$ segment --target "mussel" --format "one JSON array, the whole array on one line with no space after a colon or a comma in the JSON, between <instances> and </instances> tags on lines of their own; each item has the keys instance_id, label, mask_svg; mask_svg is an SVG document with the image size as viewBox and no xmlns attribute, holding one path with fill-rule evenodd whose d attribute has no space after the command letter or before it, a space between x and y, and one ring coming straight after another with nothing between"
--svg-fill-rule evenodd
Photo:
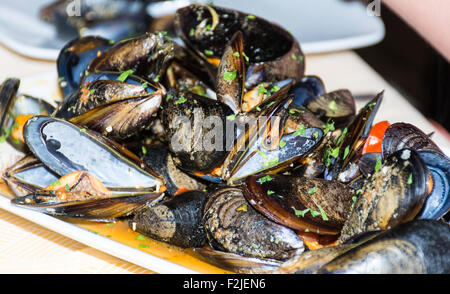
<instances>
[{"instance_id":1,"label":"mussel","mask_svg":"<svg viewBox=\"0 0 450 294\"><path fill-rule=\"evenodd\" d=\"M345 251L341 254L314 272L321 274L327 273L344 274L441 274L450 273L450 257L448 253L448 245L450 241L450 226L446 223L433 220L415 220L397 226L364 242L360 245Z\"/></svg>"},{"instance_id":2,"label":"mussel","mask_svg":"<svg viewBox=\"0 0 450 294\"><path fill-rule=\"evenodd\" d=\"M249 257L264 258L282 260L287 258L295 252L303 249L303 243L293 231L288 228L273 222L256 211L251 206L245 199L240 189L228 187L217 191L211 195L205 207L205 212L203 218L204 225L210 245L217 250L233 253Z\"/></svg>"},{"instance_id":3,"label":"mussel","mask_svg":"<svg viewBox=\"0 0 450 294\"><path fill-rule=\"evenodd\" d=\"M406 148L395 152L388 157L379 169L373 173L371 177L367 179L362 188L361 193L352 210L341 232L340 240L344 241L356 234L373 229L381 229L385 230L414 219L421 209L427 197L428 170L421 156L415 150Z\"/></svg>"},{"instance_id":4,"label":"mussel","mask_svg":"<svg viewBox=\"0 0 450 294\"><path fill-rule=\"evenodd\" d=\"M279 81L289 78L299 81L304 75L304 56L298 43L289 32L277 25L255 16L246 13L211 5L191 5L180 9L176 12L175 27L177 33L188 47L195 51L198 55L214 64L224 55L224 44L228 44L235 33L241 30L245 43L244 52L248 59L249 68L246 80L253 81L252 88L262 81L267 82Z\"/></svg>"},{"instance_id":5,"label":"mussel","mask_svg":"<svg viewBox=\"0 0 450 294\"><path fill-rule=\"evenodd\" d=\"M263 175L258 177L254 176L247 177L243 189L244 196L253 207L273 221L301 232L312 232L324 235L337 235L345 222L352 203L354 192L350 187L335 181L328 181L324 179L277 175Z\"/></svg>"},{"instance_id":6,"label":"mussel","mask_svg":"<svg viewBox=\"0 0 450 294\"><path fill-rule=\"evenodd\" d=\"M180 194L172 198L162 202L157 205L141 211L135 215L130 222L130 226L133 230L160 241L166 242L170 244L184 248L194 248L206 245L206 235L202 221L203 212L208 196L206 192L192 190Z\"/></svg>"}]
</instances>

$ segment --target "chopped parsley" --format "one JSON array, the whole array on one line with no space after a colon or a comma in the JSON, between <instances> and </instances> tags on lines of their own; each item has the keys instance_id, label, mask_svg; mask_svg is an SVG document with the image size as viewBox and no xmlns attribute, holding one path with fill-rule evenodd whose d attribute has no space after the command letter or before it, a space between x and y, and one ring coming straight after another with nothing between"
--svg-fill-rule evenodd
<instances>
[{"instance_id":1,"label":"chopped parsley","mask_svg":"<svg viewBox=\"0 0 450 294\"><path fill-rule=\"evenodd\" d=\"M283 148L286 144L286 142L282 140L280 140L279 145L280 148Z\"/></svg>"},{"instance_id":2,"label":"chopped parsley","mask_svg":"<svg viewBox=\"0 0 450 294\"><path fill-rule=\"evenodd\" d=\"M176 104L181 104L186 102L188 100L184 97L180 97L175 103Z\"/></svg>"},{"instance_id":3,"label":"chopped parsley","mask_svg":"<svg viewBox=\"0 0 450 294\"><path fill-rule=\"evenodd\" d=\"M145 238L144 236L139 234L136 238L136 240L145 241L146 240L146 236Z\"/></svg>"},{"instance_id":4,"label":"chopped parsley","mask_svg":"<svg viewBox=\"0 0 450 294\"><path fill-rule=\"evenodd\" d=\"M409 185L413 183L412 173L410 173L407 181L407 185L408 183Z\"/></svg>"},{"instance_id":5,"label":"chopped parsley","mask_svg":"<svg viewBox=\"0 0 450 294\"><path fill-rule=\"evenodd\" d=\"M238 53L237 51L233 53L233 56L238 57L240 57L239 51Z\"/></svg>"},{"instance_id":6,"label":"chopped parsley","mask_svg":"<svg viewBox=\"0 0 450 294\"><path fill-rule=\"evenodd\" d=\"M256 18L254 15L247 15L247 18L252 20Z\"/></svg>"},{"instance_id":7,"label":"chopped parsley","mask_svg":"<svg viewBox=\"0 0 450 294\"><path fill-rule=\"evenodd\" d=\"M204 53L209 56L212 56L214 54L213 51L209 50L205 49L207 50L204 50Z\"/></svg>"},{"instance_id":8,"label":"chopped parsley","mask_svg":"<svg viewBox=\"0 0 450 294\"><path fill-rule=\"evenodd\" d=\"M235 70L231 72L225 71L223 78L226 81L232 81L236 78L237 72L237 70Z\"/></svg>"},{"instance_id":9,"label":"chopped parsley","mask_svg":"<svg viewBox=\"0 0 450 294\"><path fill-rule=\"evenodd\" d=\"M332 100L329 104L328 106L330 110L330 111L333 115L338 108L337 104L335 100Z\"/></svg>"},{"instance_id":10,"label":"chopped parsley","mask_svg":"<svg viewBox=\"0 0 450 294\"><path fill-rule=\"evenodd\" d=\"M142 153L145 155L147 152L147 150L145 146L142 146L141 150L142 148Z\"/></svg>"},{"instance_id":11,"label":"chopped parsley","mask_svg":"<svg viewBox=\"0 0 450 294\"><path fill-rule=\"evenodd\" d=\"M194 36L195 32L195 29L193 28L191 28L189 32L189 36L191 37Z\"/></svg>"},{"instance_id":12,"label":"chopped parsley","mask_svg":"<svg viewBox=\"0 0 450 294\"><path fill-rule=\"evenodd\" d=\"M237 114L232 114L230 115L229 115L225 118L230 121L234 121L236 118Z\"/></svg>"},{"instance_id":13,"label":"chopped parsley","mask_svg":"<svg viewBox=\"0 0 450 294\"><path fill-rule=\"evenodd\" d=\"M121 74L117 79L118 81L123 82L131 75L134 73L134 70L130 69L128 70L121 73Z\"/></svg>"},{"instance_id":14,"label":"chopped parsley","mask_svg":"<svg viewBox=\"0 0 450 294\"><path fill-rule=\"evenodd\" d=\"M267 196L268 194L269 196L275 193L274 191L270 190L268 190L267 192Z\"/></svg>"},{"instance_id":15,"label":"chopped parsley","mask_svg":"<svg viewBox=\"0 0 450 294\"><path fill-rule=\"evenodd\" d=\"M315 193L317 191L317 187L315 186L309 190L308 193L309 195L310 193L310 195Z\"/></svg>"},{"instance_id":16,"label":"chopped parsley","mask_svg":"<svg viewBox=\"0 0 450 294\"><path fill-rule=\"evenodd\" d=\"M377 172L381 169L382 164L380 159L377 155L376 159L376 163L375 166L374 171Z\"/></svg>"},{"instance_id":17,"label":"chopped parsley","mask_svg":"<svg viewBox=\"0 0 450 294\"><path fill-rule=\"evenodd\" d=\"M296 216L304 217L307 212L310 211L310 210L311 209L307 208L304 210L298 210L293 206L290 207L293 209Z\"/></svg>"},{"instance_id":18,"label":"chopped parsley","mask_svg":"<svg viewBox=\"0 0 450 294\"><path fill-rule=\"evenodd\" d=\"M298 136L296 135L301 135L305 134L305 126L302 124L301 123L299 127L294 134L294 135Z\"/></svg>"},{"instance_id":19,"label":"chopped parsley","mask_svg":"<svg viewBox=\"0 0 450 294\"><path fill-rule=\"evenodd\" d=\"M344 159L348 156L349 152L349 146L350 148L349 144L348 147L347 145L344 151L344 154L343 159Z\"/></svg>"},{"instance_id":20,"label":"chopped parsley","mask_svg":"<svg viewBox=\"0 0 450 294\"><path fill-rule=\"evenodd\" d=\"M266 175L266 176L260 178L256 181L260 184L262 184L266 182L272 181L273 179L270 175Z\"/></svg>"},{"instance_id":21,"label":"chopped parsley","mask_svg":"<svg viewBox=\"0 0 450 294\"><path fill-rule=\"evenodd\" d=\"M320 213L322 217L322 218L324 221L328 221L329 220L327 216L326 215L325 211L323 209L320 205L317 205L320 211Z\"/></svg>"}]
</instances>

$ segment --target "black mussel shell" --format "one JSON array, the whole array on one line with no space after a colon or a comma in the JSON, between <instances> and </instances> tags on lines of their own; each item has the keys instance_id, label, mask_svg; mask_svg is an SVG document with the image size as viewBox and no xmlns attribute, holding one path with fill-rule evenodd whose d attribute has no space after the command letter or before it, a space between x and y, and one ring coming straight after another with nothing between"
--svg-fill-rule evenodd
<instances>
[{"instance_id":1,"label":"black mussel shell","mask_svg":"<svg viewBox=\"0 0 450 294\"><path fill-rule=\"evenodd\" d=\"M53 193L44 193L40 192L22 197L10 200L12 204L24 207L33 210L52 215L94 221L109 222L132 215L146 207L156 203L161 200L164 194L160 193L152 193L139 195L125 196L127 195L105 198L74 201L60 201Z\"/></svg>"},{"instance_id":2,"label":"black mussel shell","mask_svg":"<svg viewBox=\"0 0 450 294\"><path fill-rule=\"evenodd\" d=\"M358 153L363 145L361 141L369 135L376 114L381 104L384 92L383 91L368 103L359 111L358 115L354 117L352 121L344 130L342 135L338 139L333 148L338 148L338 153L335 158L327 157L333 161L326 176L327 179L332 179L334 180L338 178L339 174L346 166L350 162L351 162Z\"/></svg>"},{"instance_id":3,"label":"black mussel shell","mask_svg":"<svg viewBox=\"0 0 450 294\"><path fill-rule=\"evenodd\" d=\"M219 251L203 247L205 248L198 248L186 249L185 252L201 260L220 268L240 274L266 274L271 273L281 265L281 262L276 260L247 257L232 253Z\"/></svg>"},{"instance_id":4,"label":"black mussel shell","mask_svg":"<svg viewBox=\"0 0 450 294\"><path fill-rule=\"evenodd\" d=\"M28 120L24 128L24 135L25 141L29 148L38 159L54 172L61 176L77 171L87 171L99 179L105 186L127 188L131 189L157 191L163 184L163 178L129 152L111 141L95 133L63 120L42 116L36 116Z\"/></svg>"},{"instance_id":5,"label":"black mussel shell","mask_svg":"<svg viewBox=\"0 0 450 294\"><path fill-rule=\"evenodd\" d=\"M356 112L356 107L354 99L351 92L345 89L341 89L343 90L338 90L319 95L314 98L305 105L309 110L318 115L323 116L327 118L334 118L335 120L338 118L352 117Z\"/></svg>"},{"instance_id":6,"label":"black mussel shell","mask_svg":"<svg viewBox=\"0 0 450 294\"><path fill-rule=\"evenodd\" d=\"M3 176L4 181L6 182L13 193L18 197L25 196L43 189L58 180L59 176L53 172L38 160L31 156L27 156L22 159L6 170Z\"/></svg>"},{"instance_id":7,"label":"black mussel shell","mask_svg":"<svg viewBox=\"0 0 450 294\"><path fill-rule=\"evenodd\" d=\"M418 216L419 218L438 219L444 216L450 209L450 159L443 154L434 150L423 150L418 152L429 170L433 185L431 193L428 197L421 211Z\"/></svg>"},{"instance_id":8,"label":"black mussel shell","mask_svg":"<svg viewBox=\"0 0 450 294\"><path fill-rule=\"evenodd\" d=\"M4 124L7 114L10 108L10 106L16 96L20 84L20 80L15 78L9 78L4 81L0 87L0 128L1 128L0 132L3 132Z\"/></svg>"},{"instance_id":9,"label":"black mussel shell","mask_svg":"<svg viewBox=\"0 0 450 294\"><path fill-rule=\"evenodd\" d=\"M217 99L231 108L234 113L240 113L242 106L242 100L244 93L245 63L243 54L244 46L243 34L240 31L235 34L226 47L217 71L217 84L216 89Z\"/></svg>"},{"instance_id":10,"label":"black mussel shell","mask_svg":"<svg viewBox=\"0 0 450 294\"><path fill-rule=\"evenodd\" d=\"M332 246L324 247L319 249L307 251L301 253L294 256L286 261L276 269L273 273L280 274L312 274L324 265L331 261L340 255L354 246L345 244L345 245Z\"/></svg>"},{"instance_id":11,"label":"black mussel shell","mask_svg":"<svg viewBox=\"0 0 450 294\"><path fill-rule=\"evenodd\" d=\"M192 248L206 246L206 236L202 221L203 211L209 194L199 191L188 191L168 200L162 202L157 205L144 210L135 215L130 222L130 226L133 230L157 240L165 242L183 248Z\"/></svg>"},{"instance_id":12,"label":"black mussel shell","mask_svg":"<svg viewBox=\"0 0 450 294\"><path fill-rule=\"evenodd\" d=\"M91 61L86 70L85 75L102 71L119 71L117 72L133 71L133 74L137 75L152 81L163 76L167 67L174 56L174 46L172 41L168 40L162 32L156 33L149 33L135 38L122 41L117 43L105 53Z\"/></svg>"},{"instance_id":13,"label":"black mussel shell","mask_svg":"<svg viewBox=\"0 0 450 294\"><path fill-rule=\"evenodd\" d=\"M435 150L442 153L438 146L431 140L429 136L413 125L408 123L394 123L389 126L386 131L383 138L382 143L382 154L383 158L387 158L391 154L396 151L405 148L409 148L413 149L417 151L422 150Z\"/></svg>"},{"instance_id":14,"label":"black mussel shell","mask_svg":"<svg viewBox=\"0 0 450 294\"><path fill-rule=\"evenodd\" d=\"M76 116L82 115L95 108L105 106L117 102L133 99L145 98L151 95L155 95L159 94L161 97L165 92L162 87L162 86L150 84L144 80L136 77L132 78L128 77L127 81L123 82L115 79L108 80L104 80L102 75L96 74L98 79L88 82L84 82L79 88L64 99L53 114L56 117L68 120ZM113 76L111 73L107 75L112 78ZM137 83L140 79L141 83L137 84ZM132 81L129 84L128 80Z\"/></svg>"},{"instance_id":15,"label":"black mussel shell","mask_svg":"<svg viewBox=\"0 0 450 294\"><path fill-rule=\"evenodd\" d=\"M282 260L288 258L296 252L303 249L303 243L291 229L275 223L266 218L251 207L245 199L240 189L236 188L223 188L213 193L210 197L205 207L203 221L209 242L213 248L218 250L237 254L249 257L264 258Z\"/></svg>"},{"instance_id":16,"label":"black mussel shell","mask_svg":"<svg viewBox=\"0 0 450 294\"><path fill-rule=\"evenodd\" d=\"M324 84L320 78L316 76L305 76L291 88L290 93L294 95L294 98L292 104L298 107L303 107L309 104L313 100L317 97L326 93Z\"/></svg>"},{"instance_id":17,"label":"black mussel shell","mask_svg":"<svg viewBox=\"0 0 450 294\"><path fill-rule=\"evenodd\" d=\"M377 153L373 152L374 153L366 153L362 155L361 156L358 161L357 164L358 165L361 172L364 176L365 177L370 177L370 176L375 170L375 168L377 164L377 162L382 162L382 160L381 153Z\"/></svg>"},{"instance_id":18,"label":"black mussel shell","mask_svg":"<svg viewBox=\"0 0 450 294\"><path fill-rule=\"evenodd\" d=\"M379 170L374 172L371 177L367 179L362 188L361 194L355 204L341 232L340 241L346 241L354 235L368 230L377 229L385 230L393 227L397 225L414 219L421 209L427 197L427 191L428 171L424 162L418 153L412 149L403 149L394 153L385 160Z\"/></svg>"},{"instance_id":19,"label":"black mussel shell","mask_svg":"<svg viewBox=\"0 0 450 294\"><path fill-rule=\"evenodd\" d=\"M260 83L260 81L271 82L291 78L297 81L301 79L304 73L304 56L297 41L289 32L279 26L258 17L248 17L249 14L230 9L215 6L203 5L191 5L177 10L175 21L175 28L177 33L187 46L195 51L205 59L221 58L224 53L224 44L228 43L237 31L241 31L245 44L244 51L248 59L249 67L249 73L255 74L259 77L253 86Z\"/></svg>"},{"instance_id":20,"label":"black mussel shell","mask_svg":"<svg viewBox=\"0 0 450 294\"><path fill-rule=\"evenodd\" d=\"M262 175L247 177L242 189L245 197L250 204L261 213L273 221L296 230L316 233L324 235L338 235L346 219L351 206L354 193L352 189L342 183L316 178L312 178L277 175Z\"/></svg>"},{"instance_id":21,"label":"black mussel shell","mask_svg":"<svg viewBox=\"0 0 450 294\"><path fill-rule=\"evenodd\" d=\"M149 147L144 147L146 151L145 155L143 160L157 172L163 176L166 182L167 193L171 195L175 195L179 191L184 189L193 190L203 190L205 187L205 185L183 171L176 167L172 156L169 152L166 146L160 145L154 145Z\"/></svg>"},{"instance_id":22,"label":"black mussel shell","mask_svg":"<svg viewBox=\"0 0 450 294\"><path fill-rule=\"evenodd\" d=\"M161 112L161 120L166 132L166 137L169 144L169 149L173 153L176 164L183 169L194 172L208 172L215 168L220 166L227 154L226 148L227 136L227 116L233 114L232 110L226 105L220 102L201 96L193 94L192 92L182 91L174 96L168 95L165 103ZM234 134L232 133L230 138L234 139Z\"/></svg>"},{"instance_id":23,"label":"black mussel shell","mask_svg":"<svg viewBox=\"0 0 450 294\"><path fill-rule=\"evenodd\" d=\"M65 45L61 50L57 59L57 67L59 80L59 84L64 96L67 96L78 88L82 77L86 68L91 61L113 46L110 40L96 36L85 36L87 37L76 38Z\"/></svg>"},{"instance_id":24,"label":"black mussel shell","mask_svg":"<svg viewBox=\"0 0 450 294\"><path fill-rule=\"evenodd\" d=\"M344 274L408 274L442 274L450 272L450 256L448 253L448 244L450 244L450 226L446 223L434 220L416 220L399 225L364 242L360 245L347 250L314 272L321 274L327 273Z\"/></svg>"}]
</instances>

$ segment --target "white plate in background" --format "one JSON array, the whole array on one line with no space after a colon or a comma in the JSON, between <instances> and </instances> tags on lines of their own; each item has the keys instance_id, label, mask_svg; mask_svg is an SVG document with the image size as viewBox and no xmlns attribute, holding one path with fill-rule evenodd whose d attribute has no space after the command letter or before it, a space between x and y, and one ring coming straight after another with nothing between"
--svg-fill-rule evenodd
<instances>
[{"instance_id":1,"label":"white plate in background","mask_svg":"<svg viewBox=\"0 0 450 294\"><path fill-rule=\"evenodd\" d=\"M375 44L383 39L385 31L381 18L372 16L367 13L365 6L358 2L349 3L342 0L217 0L213 1L216 5L235 9L262 17L281 25L290 31L299 41L305 53L316 53L352 49L369 46ZM59 39L53 26L42 21L39 17L39 9L54 0L0 0L0 42L11 49L23 55L40 59L56 60L60 49L68 40ZM150 4L147 10L153 14L163 14L174 12L177 8L193 2L207 2L203 1L176 0L172 3L165 2Z\"/></svg>"}]
</instances>

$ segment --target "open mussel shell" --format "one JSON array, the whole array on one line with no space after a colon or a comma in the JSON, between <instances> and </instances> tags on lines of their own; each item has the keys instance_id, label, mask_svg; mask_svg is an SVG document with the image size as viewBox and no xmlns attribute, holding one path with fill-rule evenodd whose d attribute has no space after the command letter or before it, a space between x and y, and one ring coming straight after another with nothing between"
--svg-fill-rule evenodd
<instances>
[{"instance_id":1,"label":"open mussel shell","mask_svg":"<svg viewBox=\"0 0 450 294\"><path fill-rule=\"evenodd\" d=\"M169 148L173 155L177 166L185 170L195 172L208 172L221 165L227 154L226 148L227 136L227 116L233 114L232 110L226 105L218 101L191 93L193 92L182 91L166 100L161 113L161 120L166 132L166 138L169 144Z\"/></svg>"},{"instance_id":2,"label":"open mussel shell","mask_svg":"<svg viewBox=\"0 0 450 294\"><path fill-rule=\"evenodd\" d=\"M52 183L58 180L59 176L53 172L37 159L31 156L26 156L12 166L4 173L3 178L15 195L17 197L25 196L43 189Z\"/></svg>"},{"instance_id":3,"label":"open mussel shell","mask_svg":"<svg viewBox=\"0 0 450 294\"><path fill-rule=\"evenodd\" d=\"M51 170L61 176L77 171L83 170L91 173L107 186L125 188L129 191L136 190L151 191L158 191L165 181L160 176L136 157L132 157L131 153L109 140L95 133L63 120L42 116L36 116L27 121L24 130L24 136L26 143L35 156Z\"/></svg>"},{"instance_id":4,"label":"open mussel shell","mask_svg":"<svg viewBox=\"0 0 450 294\"><path fill-rule=\"evenodd\" d=\"M164 75L166 69L174 55L174 47L173 42L168 40L163 33L148 33L141 36L116 43L113 47L98 57L91 61L86 70L86 74L95 73L101 71L114 71L123 72L132 70L134 74L145 78L152 81Z\"/></svg>"},{"instance_id":5,"label":"open mussel shell","mask_svg":"<svg viewBox=\"0 0 450 294\"><path fill-rule=\"evenodd\" d=\"M210 245L215 249L222 251L229 252L249 257L264 258L282 260L290 257L295 252L304 248L303 242L299 239L295 232L288 228L273 222L259 213L248 204L239 188L233 188L229 187L218 190L211 195L206 205L203 220L204 225Z\"/></svg>"},{"instance_id":6,"label":"open mussel shell","mask_svg":"<svg viewBox=\"0 0 450 294\"><path fill-rule=\"evenodd\" d=\"M360 142L363 140L369 135L375 116L379 108L385 92L381 92L377 96L364 106L345 129L346 133L341 135L343 136L338 139L335 148L338 148L338 155L333 159L326 176L326 178L335 180L338 178L339 174L346 166L358 153L363 144Z\"/></svg>"},{"instance_id":7,"label":"open mussel shell","mask_svg":"<svg viewBox=\"0 0 450 294\"><path fill-rule=\"evenodd\" d=\"M219 251L203 247L205 248L196 248L186 249L185 252L203 261L225 270L240 274L266 274L271 273L281 265L281 262L276 260L247 257L232 253Z\"/></svg>"},{"instance_id":8,"label":"open mussel shell","mask_svg":"<svg viewBox=\"0 0 450 294\"><path fill-rule=\"evenodd\" d=\"M192 248L205 246L207 242L206 235L202 222L203 211L208 197L207 193L199 191L188 191L162 202L157 205L144 210L135 215L130 222L130 226L133 230L157 240L165 242L183 248Z\"/></svg>"},{"instance_id":9,"label":"open mussel shell","mask_svg":"<svg viewBox=\"0 0 450 294\"><path fill-rule=\"evenodd\" d=\"M146 151L145 155L143 160L150 166L159 174L163 176L166 182L167 193L171 195L175 195L178 191L189 190L203 190L205 187L205 185L183 171L178 168L175 163L172 156L168 150L166 146L160 145L154 145L145 149Z\"/></svg>"},{"instance_id":10,"label":"open mussel shell","mask_svg":"<svg viewBox=\"0 0 450 294\"><path fill-rule=\"evenodd\" d=\"M450 201L449 197L450 193L450 159L443 154L434 150L423 150L418 152L426 164L432 178L432 190L425 203L422 210L418 216L419 218L438 219L444 216L450 209Z\"/></svg>"},{"instance_id":11,"label":"open mussel shell","mask_svg":"<svg viewBox=\"0 0 450 294\"><path fill-rule=\"evenodd\" d=\"M431 140L429 136L413 125L408 123L394 123L389 126L386 131L383 137L382 144L382 154L383 158L387 158L391 154L396 151L405 148L409 148L413 149L417 151L422 150L435 150L442 153L438 146Z\"/></svg>"},{"instance_id":12,"label":"open mussel shell","mask_svg":"<svg viewBox=\"0 0 450 294\"><path fill-rule=\"evenodd\" d=\"M322 129L310 128L305 130L302 134L291 133L283 136L281 139L282 144L273 150L266 150L262 145L260 140L255 142L253 146L251 146L241 161L235 169L228 181L235 183L251 175L262 173L280 173L290 168L292 164L300 160L318 145L323 135Z\"/></svg>"},{"instance_id":13,"label":"open mussel shell","mask_svg":"<svg viewBox=\"0 0 450 294\"><path fill-rule=\"evenodd\" d=\"M290 93L294 95L294 98L292 104L298 107L302 107L307 105L313 100L317 97L325 94L325 87L323 81L319 77L315 76L304 76L301 80L294 84L290 90Z\"/></svg>"},{"instance_id":14,"label":"open mussel shell","mask_svg":"<svg viewBox=\"0 0 450 294\"><path fill-rule=\"evenodd\" d=\"M394 153L386 159L380 169L373 173L371 177L367 179L362 188L361 194L355 204L341 232L340 240L344 241L350 238L354 235L368 230L377 229L385 230L393 227L397 225L414 219L421 209L428 195L427 192L428 170L423 160L419 154L412 149L403 149Z\"/></svg>"},{"instance_id":15,"label":"open mussel shell","mask_svg":"<svg viewBox=\"0 0 450 294\"><path fill-rule=\"evenodd\" d=\"M312 178L277 175L248 176L243 187L243 194L247 200L254 208L273 221L293 229L297 231L318 233L324 235L337 235L344 224L352 203L352 198L354 194L352 189L342 183L316 178Z\"/></svg>"},{"instance_id":16,"label":"open mussel shell","mask_svg":"<svg viewBox=\"0 0 450 294\"><path fill-rule=\"evenodd\" d=\"M217 99L230 107L234 113L239 113L242 108L242 100L244 93L245 79L245 63L243 54L244 50L244 44L243 35L240 31L235 34L226 47L218 68L217 75L217 84L216 89Z\"/></svg>"},{"instance_id":17,"label":"open mussel shell","mask_svg":"<svg viewBox=\"0 0 450 294\"><path fill-rule=\"evenodd\" d=\"M59 216L94 221L113 221L117 219L129 216L146 207L158 202L163 197L164 193L149 193L138 195L125 196L125 195L106 198L74 201L62 201L54 194L47 192L40 192L28 195L23 197L12 199L10 203L44 213Z\"/></svg>"},{"instance_id":18,"label":"open mussel shell","mask_svg":"<svg viewBox=\"0 0 450 294\"><path fill-rule=\"evenodd\" d=\"M297 41L289 32L277 25L258 17L234 10L210 5L191 5L177 10L175 21L175 28L177 33L187 46L205 59L220 59L224 53L224 44L228 43L237 31L242 32L245 45L244 51L248 58L249 72L258 75L253 88L262 81L267 82L279 81L289 78L299 81L304 73L304 56Z\"/></svg>"},{"instance_id":19,"label":"open mussel shell","mask_svg":"<svg viewBox=\"0 0 450 294\"><path fill-rule=\"evenodd\" d=\"M448 244L450 244L450 226L446 223L434 220L415 220L407 223L401 224L362 243L361 245L351 248L321 267L315 272L320 274L329 273L342 274L346 273L359 274L442 274L450 272L450 257L448 253Z\"/></svg>"},{"instance_id":20,"label":"open mussel shell","mask_svg":"<svg viewBox=\"0 0 450 294\"><path fill-rule=\"evenodd\" d=\"M87 37L76 38L65 45L61 50L57 59L57 67L59 80L59 84L64 96L67 96L78 88L82 77L86 68L91 61L113 46L110 40L96 36L85 36Z\"/></svg>"},{"instance_id":21,"label":"open mussel shell","mask_svg":"<svg viewBox=\"0 0 450 294\"><path fill-rule=\"evenodd\" d=\"M127 79L133 82L123 82L115 80L105 80L101 79L85 83L76 91L71 93L59 106L53 115L59 118L63 118L79 125L83 125L108 137L118 140L123 140L149 128L161 104L162 100L166 93L165 90L159 83L151 84L142 79L137 78ZM114 74L110 73L98 77L101 78L105 75L114 76ZM138 85L137 81L142 81Z\"/></svg>"},{"instance_id":22,"label":"open mussel shell","mask_svg":"<svg viewBox=\"0 0 450 294\"><path fill-rule=\"evenodd\" d=\"M11 104L16 96L20 84L20 80L15 78L8 78L1 84L0 89L0 128L1 128L0 132L4 132L3 130L4 126L4 122L5 120Z\"/></svg>"},{"instance_id":23,"label":"open mussel shell","mask_svg":"<svg viewBox=\"0 0 450 294\"><path fill-rule=\"evenodd\" d=\"M121 73L99 73L95 75L96 79L88 82L84 82L77 90L73 92L62 101L53 115L59 118L69 119L83 114L95 108L130 99L134 99L145 98L149 96L158 96L161 101L161 95L165 95L165 90L160 84L149 84L146 80L135 77L127 77L126 81L118 80ZM106 77L111 78L106 81Z\"/></svg>"}]
</instances>

